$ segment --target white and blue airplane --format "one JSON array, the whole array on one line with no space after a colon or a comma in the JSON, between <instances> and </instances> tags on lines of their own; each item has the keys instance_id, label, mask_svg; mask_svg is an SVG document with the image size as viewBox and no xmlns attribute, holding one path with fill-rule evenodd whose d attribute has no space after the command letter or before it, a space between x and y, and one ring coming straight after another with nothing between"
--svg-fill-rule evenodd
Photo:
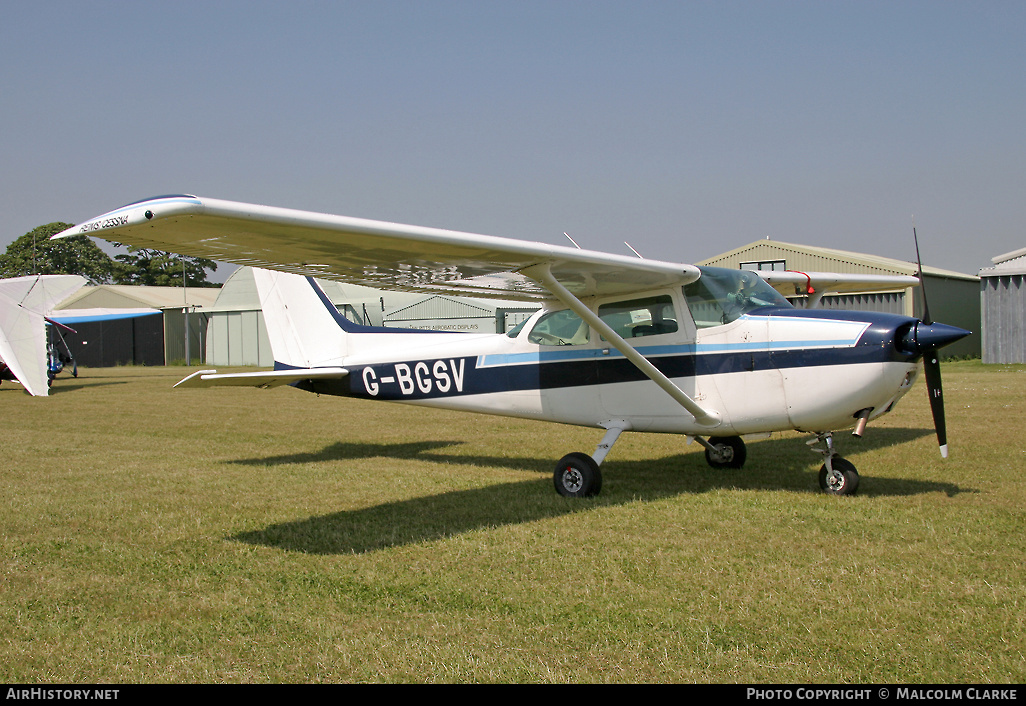
<instances>
[{"instance_id":1,"label":"white and blue airplane","mask_svg":"<svg viewBox=\"0 0 1026 706\"><path fill-rule=\"evenodd\" d=\"M924 319L878 313L794 308L778 290L806 294L816 301L823 293L905 288L921 284L917 277L784 272L755 272L695 266L511 239L181 195L170 195L136 202L87 221L53 237L85 235L258 268L255 278L275 361L274 370L238 373L198 372L179 382L178 387L291 385L307 391L565 423L605 430L593 453L571 452L555 465L554 486L567 497L595 496L602 485L600 465L624 431L680 434L701 444L712 467L740 468L747 458L744 438L792 429L811 433L824 462L818 478L826 493L854 494L860 478L854 466L836 453L833 432L853 427L860 436L867 422L891 411L916 380L919 360L924 359L941 453L948 455L936 350L970 332ZM321 291L314 277L388 289L539 302L539 312L506 334L469 334L398 330L359 325L344 318Z\"/></svg>"}]
</instances>

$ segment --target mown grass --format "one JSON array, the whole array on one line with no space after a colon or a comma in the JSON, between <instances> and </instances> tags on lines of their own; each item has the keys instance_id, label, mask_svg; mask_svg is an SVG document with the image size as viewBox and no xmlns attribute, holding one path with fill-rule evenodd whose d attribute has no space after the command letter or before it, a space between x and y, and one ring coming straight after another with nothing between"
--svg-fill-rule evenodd
<instances>
[{"instance_id":1,"label":"mown grass","mask_svg":"<svg viewBox=\"0 0 1026 706\"><path fill-rule=\"evenodd\" d=\"M859 496L841 499L819 493L816 475L821 459L806 448L803 435L785 434L751 444L744 471L712 471L698 447L671 436L625 434L604 465L603 495L574 503L552 490L551 464L569 450L592 451L600 433L558 425L320 397L291 390L170 390L190 370L157 368L85 369L78 379L58 378L48 399L30 398L7 382L0 389L3 420L0 585L0 679L9 682L586 682L958 683L1026 681L1023 550L1026 545L1026 446L1021 419L1026 367L957 362L944 367L952 457L940 459L921 383L890 416L871 424L864 440L838 435L842 451L863 473Z\"/></svg>"}]
</instances>

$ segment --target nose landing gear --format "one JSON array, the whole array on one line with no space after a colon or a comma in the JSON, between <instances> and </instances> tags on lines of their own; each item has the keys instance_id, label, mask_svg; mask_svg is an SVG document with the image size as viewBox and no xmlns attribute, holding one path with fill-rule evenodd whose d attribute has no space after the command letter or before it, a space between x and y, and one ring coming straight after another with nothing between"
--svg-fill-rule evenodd
<instances>
[{"instance_id":1,"label":"nose landing gear","mask_svg":"<svg viewBox=\"0 0 1026 706\"><path fill-rule=\"evenodd\" d=\"M823 491L835 495L854 495L858 489L860 477L855 467L850 461L838 456L833 444L832 432L818 433L816 438L807 442L808 446L813 447L817 444L822 444L823 448L812 448L814 452L824 455L825 461L819 472L819 482Z\"/></svg>"}]
</instances>

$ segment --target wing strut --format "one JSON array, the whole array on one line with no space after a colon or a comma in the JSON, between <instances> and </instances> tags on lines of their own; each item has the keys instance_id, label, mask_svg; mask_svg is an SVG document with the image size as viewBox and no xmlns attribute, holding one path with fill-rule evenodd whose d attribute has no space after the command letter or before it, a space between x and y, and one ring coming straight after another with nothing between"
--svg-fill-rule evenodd
<instances>
[{"instance_id":1,"label":"wing strut","mask_svg":"<svg viewBox=\"0 0 1026 706\"><path fill-rule=\"evenodd\" d=\"M720 424L720 418L717 412L703 408L676 385L646 358L630 345L618 334L572 293L552 276L547 262L519 270L523 274L541 285L603 336L612 345L642 372L665 391L676 401L695 417L697 423L704 426L714 427Z\"/></svg>"}]
</instances>

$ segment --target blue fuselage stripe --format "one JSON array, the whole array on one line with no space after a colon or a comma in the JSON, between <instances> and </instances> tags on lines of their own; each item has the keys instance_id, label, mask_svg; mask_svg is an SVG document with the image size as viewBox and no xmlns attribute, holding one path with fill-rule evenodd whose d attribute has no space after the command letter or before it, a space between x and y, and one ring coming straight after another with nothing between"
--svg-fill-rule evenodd
<instances>
[{"instance_id":1,"label":"blue fuselage stripe","mask_svg":"<svg viewBox=\"0 0 1026 706\"><path fill-rule=\"evenodd\" d=\"M375 364L349 367L351 373L345 380L309 382L311 390L321 393L382 399L405 400L514 391L541 390L646 380L643 373L626 358L606 356L564 359L544 362L480 366L478 356L468 357ZM905 356L895 356L892 348L877 346L855 346L844 348L797 348L696 354L688 353L648 358L656 367L671 379L791 368L875 363L910 359ZM458 387L452 379L457 369L460 374ZM447 383L444 390L438 386L442 379Z\"/></svg>"}]
</instances>

